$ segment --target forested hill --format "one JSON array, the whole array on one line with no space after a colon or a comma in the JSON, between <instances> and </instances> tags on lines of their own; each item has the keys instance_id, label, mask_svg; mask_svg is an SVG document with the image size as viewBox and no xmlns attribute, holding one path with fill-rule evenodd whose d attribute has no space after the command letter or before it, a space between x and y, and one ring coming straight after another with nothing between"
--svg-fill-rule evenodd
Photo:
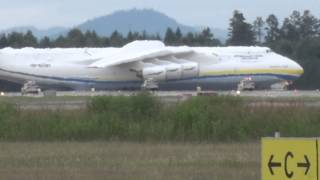
<instances>
[{"instance_id":1,"label":"forested hill","mask_svg":"<svg viewBox=\"0 0 320 180\"><path fill-rule=\"evenodd\" d=\"M80 24L73 26L73 28L79 29L83 32L90 31L95 31L97 35L102 36L110 36L116 30L120 33L125 35L129 33L130 31L135 32L146 32L150 34L158 35L163 38L166 32L167 28L176 29L179 27L182 33L193 32L200 32L204 28L195 27L187 25L180 23L173 18L168 16L165 14L152 9L132 9L130 10L125 10L117 11L113 13L106 15L90 19ZM57 27L46 29L41 30L36 28L32 26L24 26L22 27L15 27L7 29L0 31L0 33L9 33L14 32L25 33L29 30L38 38L42 38L45 36L52 38L56 38L60 35L66 35L72 28L67 28ZM227 31L228 30L224 29L215 28L211 30L217 35L217 38L224 41L227 36Z\"/></svg>"},{"instance_id":2,"label":"forested hill","mask_svg":"<svg viewBox=\"0 0 320 180\"><path fill-rule=\"evenodd\" d=\"M116 30L122 34L128 34L129 31L142 32L144 31L154 35L159 34L159 36L164 37L167 28L169 27L173 29L179 28L183 33L192 32L196 32L196 29L190 26L187 26L179 23L175 20L162 13L149 9L138 10L137 8L132 10L124 11L118 11L112 14L92 19L76 27L84 32L88 30L92 31L94 30L98 35L103 36L109 36Z\"/></svg>"}]
</instances>

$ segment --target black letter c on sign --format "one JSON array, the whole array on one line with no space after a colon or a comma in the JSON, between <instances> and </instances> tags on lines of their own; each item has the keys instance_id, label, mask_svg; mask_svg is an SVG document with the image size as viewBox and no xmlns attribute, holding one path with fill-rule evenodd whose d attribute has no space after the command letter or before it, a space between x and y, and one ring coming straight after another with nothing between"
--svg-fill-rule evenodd
<instances>
[{"instance_id":1,"label":"black letter c on sign","mask_svg":"<svg viewBox=\"0 0 320 180\"><path fill-rule=\"evenodd\" d=\"M285 162L284 167L285 173L288 178L292 178L294 173L291 171L289 172L287 167L287 163L289 156L291 159L294 158L294 154L293 156L292 152L287 152L286 156L285 157Z\"/></svg>"}]
</instances>

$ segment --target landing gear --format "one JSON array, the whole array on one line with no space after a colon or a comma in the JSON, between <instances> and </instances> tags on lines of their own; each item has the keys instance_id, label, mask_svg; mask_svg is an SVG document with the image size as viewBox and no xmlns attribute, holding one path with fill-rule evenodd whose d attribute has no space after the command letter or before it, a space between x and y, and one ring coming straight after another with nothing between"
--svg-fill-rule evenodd
<instances>
[{"instance_id":1,"label":"landing gear","mask_svg":"<svg viewBox=\"0 0 320 180\"><path fill-rule=\"evenodd\" d=\"M21 93L22 95L29 94L39 94L41 91L40 87L38 85L37 86L35 81L34 81L27 81L23 86L21 89Z\"/></svg>"},{"instance_id":2,"label":"landing gear","mask_svg":"<svg viewBox=\"0 0 320 180\"><path fill-rule=\"evenodd\" d=\"M274 90L284 90L284 91L289 89L289 88L292 83L293 82L283 81L282 82L276 83L271 85L271 89Z\"/></svg>"},{"instance_id":3,"label":"landing gear","mask_svg":"<svg viewBox=\"0 0 320 180\"><path fill-rule=\"evenodd\" d=\"M241 80L239 84L238 85L238 91L243 91L247 90L251 91L255 89L255 82L251 79L253 78L246 78L242 80Z\"/></svg>"},{"instance_id":4,"label":"landing gear","mask_svg":"<svg viewBox=\"0 0 320 180\"><path fill-rule=\"evenodd\" d=\"M141 87L142 90L148 90L155 91L159 89L158 83L153 79L151 78L144 80L144 82Z\"/></svg>"}]
</instances>

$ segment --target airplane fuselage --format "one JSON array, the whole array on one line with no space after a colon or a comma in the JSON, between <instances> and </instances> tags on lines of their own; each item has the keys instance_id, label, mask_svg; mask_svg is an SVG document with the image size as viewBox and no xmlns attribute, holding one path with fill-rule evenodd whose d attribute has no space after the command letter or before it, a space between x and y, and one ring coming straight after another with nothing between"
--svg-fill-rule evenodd
<instances>
[{"instance_id":1,"label":"airplane fuselage","mask_svg":"<svg viewBox=\"0 0 320 180\"><path fill-rule=\"evenodd\" d=\"M173 57L166 55L151 59L147 59L136 62L102 68L90 67L90 64L100 59L101 56L113 57L112 54L116 54L122 48L64 49L50 49L52 50L26 48L21 50L7 49L0 50L0 78L6 80L22 84L30 80L34 81L43 88L51 88L89 89L93 88L98 89L118 90L119 89L140 89L144 79L135 72L132 67L136 69L142 70L146 67L169 67L165 64L174 64L182 67L185 62L194 62L198 65L194 70L196 75L192 76L184 75L184 71L180 72L179 77L173 76L169 77L169 70L158 79L160 89L174 90L185 89L195 89L198 85L205 89L232 89L236 88L240 81L245 78L251 78L256 84L257 88L266 88L275 83L282 81L293 81L303 73L303 69L295 62L271 51L267 48L244 47L240 48L233 47L229 48L220 48L191 48L195 53L178 54Z\"/></svg>"}]
</instances>

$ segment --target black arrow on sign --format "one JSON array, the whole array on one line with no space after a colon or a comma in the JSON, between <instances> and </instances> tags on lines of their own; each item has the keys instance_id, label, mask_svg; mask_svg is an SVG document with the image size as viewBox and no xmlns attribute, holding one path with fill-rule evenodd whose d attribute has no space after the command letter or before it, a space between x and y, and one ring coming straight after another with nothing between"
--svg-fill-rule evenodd
<instances>
[{"instance_id":1,"label":"black arrow on sign","mask_svg":"<svg viewBox=\"0 0 320 180\"><path fill-rule=\"evenodd\" d=\"M311 165L309 160L307 156L305 154L304 156L305 162L303 163L297 163L297 167L306 168L305 175L307 175Z\"/></svg>"},{"instance_id":2,"label":"black arrow on sign","mask_svg":"<svg viewBox=\"0 0 320 180\"><path fill-rule=\"evenodd\" d=\"M281 163L277 162L272 162L272 161L274 157L274 155L271 155L271 156L268 163L268 167L270 171L271 174L274 175L273 168L277 167L281 167Z\"/></svg>"}]
</instances>

